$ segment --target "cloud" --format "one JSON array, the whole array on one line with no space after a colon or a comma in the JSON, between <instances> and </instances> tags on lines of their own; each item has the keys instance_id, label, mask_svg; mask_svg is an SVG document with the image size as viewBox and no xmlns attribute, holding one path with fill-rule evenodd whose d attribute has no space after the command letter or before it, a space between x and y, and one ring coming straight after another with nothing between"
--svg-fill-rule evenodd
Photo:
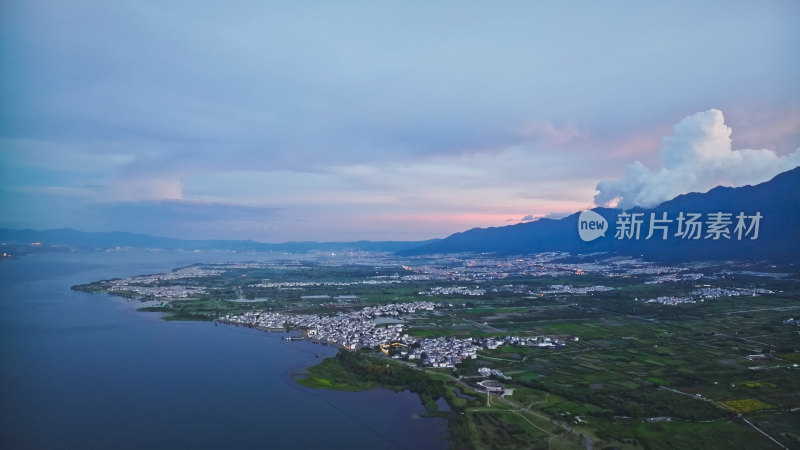
<instances>
[{"instance_id":1,"label":"cloud","mask_svg":"<svg viewBox=\"0 0 800 450\"><path fill-rule=\"evenodd\" d=\"M95 216L93 223L101 228L175 237L194 238L206 238L218 236L229 238L238 238L260 234L267 238L272 224L282 213L281 208L251 206L228 203L175 200L117 202L91 205L88 214Z\"/></svg>"},{"instance_id":2,"label":"cloud","mask_svg":"<svg viewBox=\"0 0 800 450\"><path fill-rule=\"evenodd\" d=\"M729 121L737 124L734 136L736 142L745 147L751 147L755 146L787 151L793 150L800 140L800 106L796 105L791 107L777 110L765 110L753 111L753 108L735 108L731 111L726 110L726 114Z\"/></svg>"},{"instance_id":3,"label":"cloud","mask_svg":"<svg viewBox=\"0 0 800 450\"><path fill-rule=\"evenodd\" d=\"M455 10L445 2L427 7L424 15L411 4L343 5L321 2L310 15L307 6L291 3L235 1L195 8L149 0L114 2L87 0L76 2L9 2L0 17L3 38L0 65L0 191L0 219L36 228L69 226L87 229L147 227L175 235L193 230L263 239L358 239L384 235L432 237L472 227L499 225L506 218L585 209L598 180L617 178L621 164L636 160L654 168L660 137L668 134L677 111L698 111L721 98L744 148L768 148L788 153L786 142L797 142L797 120L775 112L797 107L796 28L788 18L798 9L764 8L755 3L728 11L736 20L708 21L720 8L689 1L666 6L646 5L622 15L600 2L576 10L523 2L500 9L488 5ZM148 206L157 201L229 204L284 208L277 217L240 216L241 209L192 221L172 208ZM707 49L708 35L728 37L727 45ZM681 32L664 39L665 25L681 23ZM100 214L98 203L122 205L118 211L103 209L114 221ZM751 23L760 33L741 34L742 23ZM751 119L740 125L738 115Z\"/></svg>"},{"instance_id":4,"label":"cloud","mask_svg":"<svg viewBox=\"0 0 800 450\"><path fill-rule=\"evenodd\" d=\"M523 217L519 222L525 222L536 221L542 219L560 219L566 217L572 213L570 212L552 212L547 214L541 215L534 215L530 214Z\"/></svg>"},{"instance_id":5,"label":"cloud","mask_svg":"<svg viewBox=\"0 0 800 450\"><path fill-rule=\"evenodd\" d=\"M232 218L262 218L274 215L280 208L258 207L227 203L174 200L160 200L158 201L146 201L120 202L97 205L101 210L112 213L121 212L132 214L137 214L149 217L158 217L164 220L210 220L223 217Z\"/></svg>"},{"instance_id":6,"label":"cloud","mask_svg":"<svg viewBox=\"0 0 800 450\"><path fill-rule=\"evenodd\" d=\"M560 219L568 216L574 212L552 212L547 214L546 214L541 218L554 219Z\"/></svg>"},{"instance_id":7,"label":"cloud","mask_svg":"<svg viewBox=\"0 0 800 450\"><path fill-rule=\"evenodd\" d=\"M183 184L177 180L150 179L144 178L138 178L117 182L111 189L114 200L129 201L158 200L180 200L183 196Z\"/></svg>"},{"instance_id":8,"label":"cloud","mask_svg":"<svg viewBox=\"0 0 800 450\"><path fill-rule=\"evenodd\" d=\"M582 133L575 126L571 125L562 127L558 127L550 122L544 121L531 121L524 126L521 130L521 134L527 138L537 142L545 144L554 147L559 147L570 143L582 137Z\"/></svg>"},{"instance_id":9,"label":"cloud","mask_svg":"<svg viewBox=\"0 0 800 450\"><path fill-rule=\"evenodd\" d=\"M625 176L622 180L603 181L597 184L598 193L594 199L597 205L616 205L627 209L635 206L652 207L687 192L706 191L718 185L739 186L764 182L782 172L800 165L800 149L784 157L766 149L755 150L749 149L736 150L732 148L731 129L725 125L722 111L713 109L686 117L673 128L673 135L662 138L660 154L663 166L655 172L638 161L627 166Z\"/></svg>"}]
</instances>

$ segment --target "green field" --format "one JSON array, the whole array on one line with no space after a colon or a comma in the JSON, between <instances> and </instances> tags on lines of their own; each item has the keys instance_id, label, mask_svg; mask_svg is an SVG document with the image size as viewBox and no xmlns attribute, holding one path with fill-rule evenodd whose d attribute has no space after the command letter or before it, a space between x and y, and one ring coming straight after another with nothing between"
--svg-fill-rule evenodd
<instances>
[{"instance_id":1,"label":"green field","mask_svg":"<svg viewBox=\"0 0 800 450\"><path fill-rule=\"evenodd\" d=\"M691 279L651 284L653 275L642 273L604 275L587 271L580 275L525 275L525 271L497 276L498 265L488 258L399 261L389 257L361 262L331 264L317 261L279 261L259 266L226 269L220 276L162 282L163 286L197 286L205 293L184 299L156 299L159 303L142 310L161 312L166 320L214 320L220 316L258 310L324 315L356 310L365 306L426 300L443 304L434 311L423 311L404 318L405 332L419 339L439 337L548 336L566 341L566 347L547 349L506 345L479 352L477 360L465 360L454 370L420 368L418 362L392 360L374 349L356 353L344 352L294 376L298 383L314 388L360 391L378 386L417 392L429 414L448 418L455 448L585 448L584 438L591 439L595 448L666 449L701 448L739 449L768 448L774 444L745 422L745 418L788 448L800 448L800 419L796 410L800 403L800 328L782 323L789 317L800 318L800 279L794 266L743 265L737 274L729 263L688 265L675 268L674 273L691 272L698 275ZM642 301L664 296L688 296L700 286L728 289L768 289L773 292L757 296L739 295L671 305ZM494 368L512 377L502 383L515 392L503 399L477 391L478 367ZM558 291L551 293L553 285L580 287L603 285L614 289L580 294ZM445 295L419 294L435 288L482 289L483 295L467 295L457 290ZM87 292L106 292L114 281L107 280L74 287ZM452 411L438 411L435 400L444 398ZM772 271L790 273L776 278L757 274ZM137 299L130 291L116 294ZM511 259L505 265L524 264ZM439 274L428 278L415 275Z\"/></svg>"}]
</instances>

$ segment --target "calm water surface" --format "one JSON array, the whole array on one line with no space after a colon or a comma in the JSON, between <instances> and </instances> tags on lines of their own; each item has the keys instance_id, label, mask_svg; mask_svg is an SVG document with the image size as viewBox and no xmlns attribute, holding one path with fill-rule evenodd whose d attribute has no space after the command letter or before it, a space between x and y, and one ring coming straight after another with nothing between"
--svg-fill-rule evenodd
<instances>
[{"instance_id":1,"label":"calm water surface","mask_svg":"<svg viewBox=\"0 0 800 450\"><path fill-rule=\"evenodd\" d=\"M355 393L307 389L293 382L290 375L319 361L316 356L334 355L335 349L306 342L284 342L280 335L206 323L178 323L161 321L157 314L136 312L134 304L115 297L70 291L71 285L102 279L165 271L198 262L219 262L263 259L264 255L129 252L125 253L45 254L0 263L0 448L228 448L233 447L276 448L439 449L448 447L445 420L417 416L425 411L416 395L379 389Z\"/></svg>"}]
</instances>

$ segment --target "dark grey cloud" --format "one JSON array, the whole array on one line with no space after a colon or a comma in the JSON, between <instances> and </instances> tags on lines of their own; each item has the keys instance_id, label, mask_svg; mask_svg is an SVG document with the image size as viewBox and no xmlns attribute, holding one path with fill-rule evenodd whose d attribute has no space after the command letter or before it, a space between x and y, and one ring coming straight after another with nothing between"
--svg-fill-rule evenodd
<instances>
[{"instance_id":1,"label":"dark grey cloud","mask_svg":"<svg viewBox=\"0 0 800 450\"><path fill-rule=\"evenodd\" d=\"M281 208L258 207L232 204L173 200L156 201L121 202L93 205L88 215L95 214L95 224L103 224L100 228L160 235L166 234L171 237L210 238L216 236L224 236L228 238L234 238L248 231L253 235L263 233L270 223L281 216Z\"/></svg>"}]
</instances>

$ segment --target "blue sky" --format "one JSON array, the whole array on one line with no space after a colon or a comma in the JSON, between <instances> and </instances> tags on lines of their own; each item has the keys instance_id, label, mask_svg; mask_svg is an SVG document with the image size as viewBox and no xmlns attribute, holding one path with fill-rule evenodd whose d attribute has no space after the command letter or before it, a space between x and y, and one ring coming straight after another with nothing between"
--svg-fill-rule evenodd
<instances>
[{"instance_id":1,"label":"blue sky","mask_svg":"<svg viewBox=\"0 0 800 450\"><path fill-rule=\"evenodd\" d=\"M568 8L557 2L354 2L46 1L0 2L0 227L132 231L173 237L247 239L275 242L293 240L424 239L475 227L514 224L525 218L564 214L590 207L594 201L657 201L675 192L658 190L658 183L683 183L678 190L703 190L711 154L727 168L712 174L715 182L734 184L761 181L800 162L800 47L800 1L572 2ZM674 155L685 153L695 159L677 167Z\"/></svg>"}]
</instances>

